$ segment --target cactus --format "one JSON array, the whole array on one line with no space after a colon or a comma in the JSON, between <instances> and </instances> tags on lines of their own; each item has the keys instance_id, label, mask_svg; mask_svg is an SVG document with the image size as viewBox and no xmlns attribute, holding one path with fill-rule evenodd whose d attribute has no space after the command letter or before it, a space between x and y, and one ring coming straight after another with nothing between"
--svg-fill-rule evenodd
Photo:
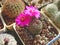
<instances>
[{"instance_id":1,"label":"cactus","mask_svg":"<svg viewBox=\"0 0 60 45\"><path fill-rule=\"evenodd\" d=\"M57 26L60 27L60 10L56 15L54 20Z\"/></svg>"},{"instance_id":2,"label":"cactus","mask_svg":"<svg viewBox=\"0 0 60 45\"><path fill-rule=\"evenodd\" d=\"M56 0L55 3L57 6L60 11L60 0Z\"/></svg>"},{"instance_id":3,"label":"cactus","mask_svg":"<svg viewBox=\"0 0 60 45\"><path fill-rule=\"evenodd\" d=\"M34 20L27 29L28 29L29 32L34 35L38 34L40 31L41 29L42 31L42 26L43 26L42 22L39 20Z\"/></svg>"},{"instance_id":4,"label":"cactus","mask_svg":"<svg viewBox=\"0 0 60 45\"><path fill-rule=\"evenodd\" d=\"M20 14L22 11L23 13L23 11L25 7L25 5L22 0L7 0L3 6L2 10L2 14L5 15L10 18L14 18Z\"/></svg>"},{"instance_id":5,"label":"cactus","mask_svg":"<svg viewBox=\"0 0 60 45\"><path fill-rule=\"evenodd\" d=\"M54 4L48 4L45 9L46 9L46 10L49 14L50 17L54 17L55 15L58 11L58 7Z\"/></svg>"}]
</instances>

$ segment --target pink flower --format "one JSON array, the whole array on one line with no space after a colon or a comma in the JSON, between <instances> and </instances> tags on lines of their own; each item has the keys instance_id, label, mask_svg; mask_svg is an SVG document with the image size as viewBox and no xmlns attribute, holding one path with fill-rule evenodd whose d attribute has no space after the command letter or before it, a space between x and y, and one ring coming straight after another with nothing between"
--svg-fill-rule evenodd
<instances>
[{"instance_id":1,"label":"pink flower","mask_svg":"<svg viewBox=\"0 0 60 45\"><path fill-rule=\"evenodd\" d=\"M40 13L38 9L32 6L26 6L26 11L25 9L24 13L34 17L38 19L40 17Z\"/></svg>"},{"instance_id":2,"label":"pink flower","mask_svg":"<svg viewBox=\"0 0 60 45\"><path fill-rule=\"evenodd\" d=\"M16 24L22 27L27 26L30 24L31 20L31 16L27 15L23 13L22 13L16 18L15 22L16 20Z\"/></svg>"}]
</instances>

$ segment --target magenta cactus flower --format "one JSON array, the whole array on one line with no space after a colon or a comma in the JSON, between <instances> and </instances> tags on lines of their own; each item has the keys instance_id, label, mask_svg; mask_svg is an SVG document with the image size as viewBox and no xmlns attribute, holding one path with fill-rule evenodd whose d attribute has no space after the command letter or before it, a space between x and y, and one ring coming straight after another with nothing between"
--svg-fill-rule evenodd
<instances>
[{"instance_id":1,"label":"magenta cactus flower","mask_svg":"<svg viewBox=\"0 0 60 45\"><path fill-rule=\"evenodd\" d=\"M31 20L31 16L27 15L26 15L23 13L22 13L16 18L15 22L16 20L16 24L22 27L27 26L30 24Z\"/></svg>"},{"instance_id":2,"label":"magenta cactus flower","mask_svg":"<svg viewBox=\"0 0 60 45\"><path fill-rule=\"evenodd\" d=\"M36 7L30 6L26 6L26 9L24 13L29 15L32 16L33 16L38 19L40 16L40 12Z\"/></svg>"}]
</instances>

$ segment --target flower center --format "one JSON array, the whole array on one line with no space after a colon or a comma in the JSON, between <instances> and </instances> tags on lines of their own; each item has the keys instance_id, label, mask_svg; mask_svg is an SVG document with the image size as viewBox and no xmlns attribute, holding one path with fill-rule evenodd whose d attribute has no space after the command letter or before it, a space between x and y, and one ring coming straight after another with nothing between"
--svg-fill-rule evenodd
<instances>
[{"instance_id":1,"label":"flower center","mask_svg":"<svg viewBox=\"0 0 60 45\"><path fill-rule=\"evenodd\" d=\"M23 17L20 19L22 22L25 21L26 18L24 17Z\"/></svg>"},{"instance_id":2,"label":"flower center","mask_svg":"<svg viewBox=\"0 0 60 45\"><path fill-rule=\"evenodd\" d=\"M33 9L29 11L32 13L35 11Z\"/></svg>"}]
</instances>

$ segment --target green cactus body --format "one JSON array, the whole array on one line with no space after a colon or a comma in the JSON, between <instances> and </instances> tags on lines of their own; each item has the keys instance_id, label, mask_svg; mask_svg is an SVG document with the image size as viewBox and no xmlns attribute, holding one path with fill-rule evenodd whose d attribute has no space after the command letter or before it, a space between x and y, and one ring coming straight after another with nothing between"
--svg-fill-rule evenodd
<instances>
[{"instance_id":1,"label":"green cactus body","mask_svg":"<svg viewBox=\"0 0 60 45\"><path fill-rule=\"evenodd\" d=\"M31 34L35 35L39 33L42 28L42 22L40 20L36 20L32 22L28 28L28 30Z\"/></svg>"},{"instance_id":2,"label":"green cactus body","mask_svg":"<svg viewBox=\"0 0 60 45\"><path fill-rule=\"evenodd\" d=\"M24 7L25 9L25 4L20 0L7 0L3 6L2 13L4 15L8 16L10 18L14 18L20 14L22 11L23 13Z\"/></svg>"},{"instance_id":3,"label":"green cactus body","mask_svg":"<svg viewBox=\"0 0 60 45\"><path fill-rule=\"evenodd\" d=\"M60 27L60 13L59 11L56 15L54 20L57 26Z\"/></svg>"},{"instance_id":4,"label":"green cactus body","mask_svg":"<svg viewBox=\"0 0 60 45\"><path fill-rule=\"evenodd\" d=\"M60 0L56 0L55 3L57 6L60 11Z\"/></svg>"},{"instance_id":5,"label":"green cactus body","mask_svg":"<svg viewBox=\"0 0 60 45\"><path fill-rule=\"evenodd\" d=\"M45 10L49 13L49 17L53 18L58 11L58 7L54 4L48 4L45 9L47 9Z\"/></svg>"}]
</instances>

